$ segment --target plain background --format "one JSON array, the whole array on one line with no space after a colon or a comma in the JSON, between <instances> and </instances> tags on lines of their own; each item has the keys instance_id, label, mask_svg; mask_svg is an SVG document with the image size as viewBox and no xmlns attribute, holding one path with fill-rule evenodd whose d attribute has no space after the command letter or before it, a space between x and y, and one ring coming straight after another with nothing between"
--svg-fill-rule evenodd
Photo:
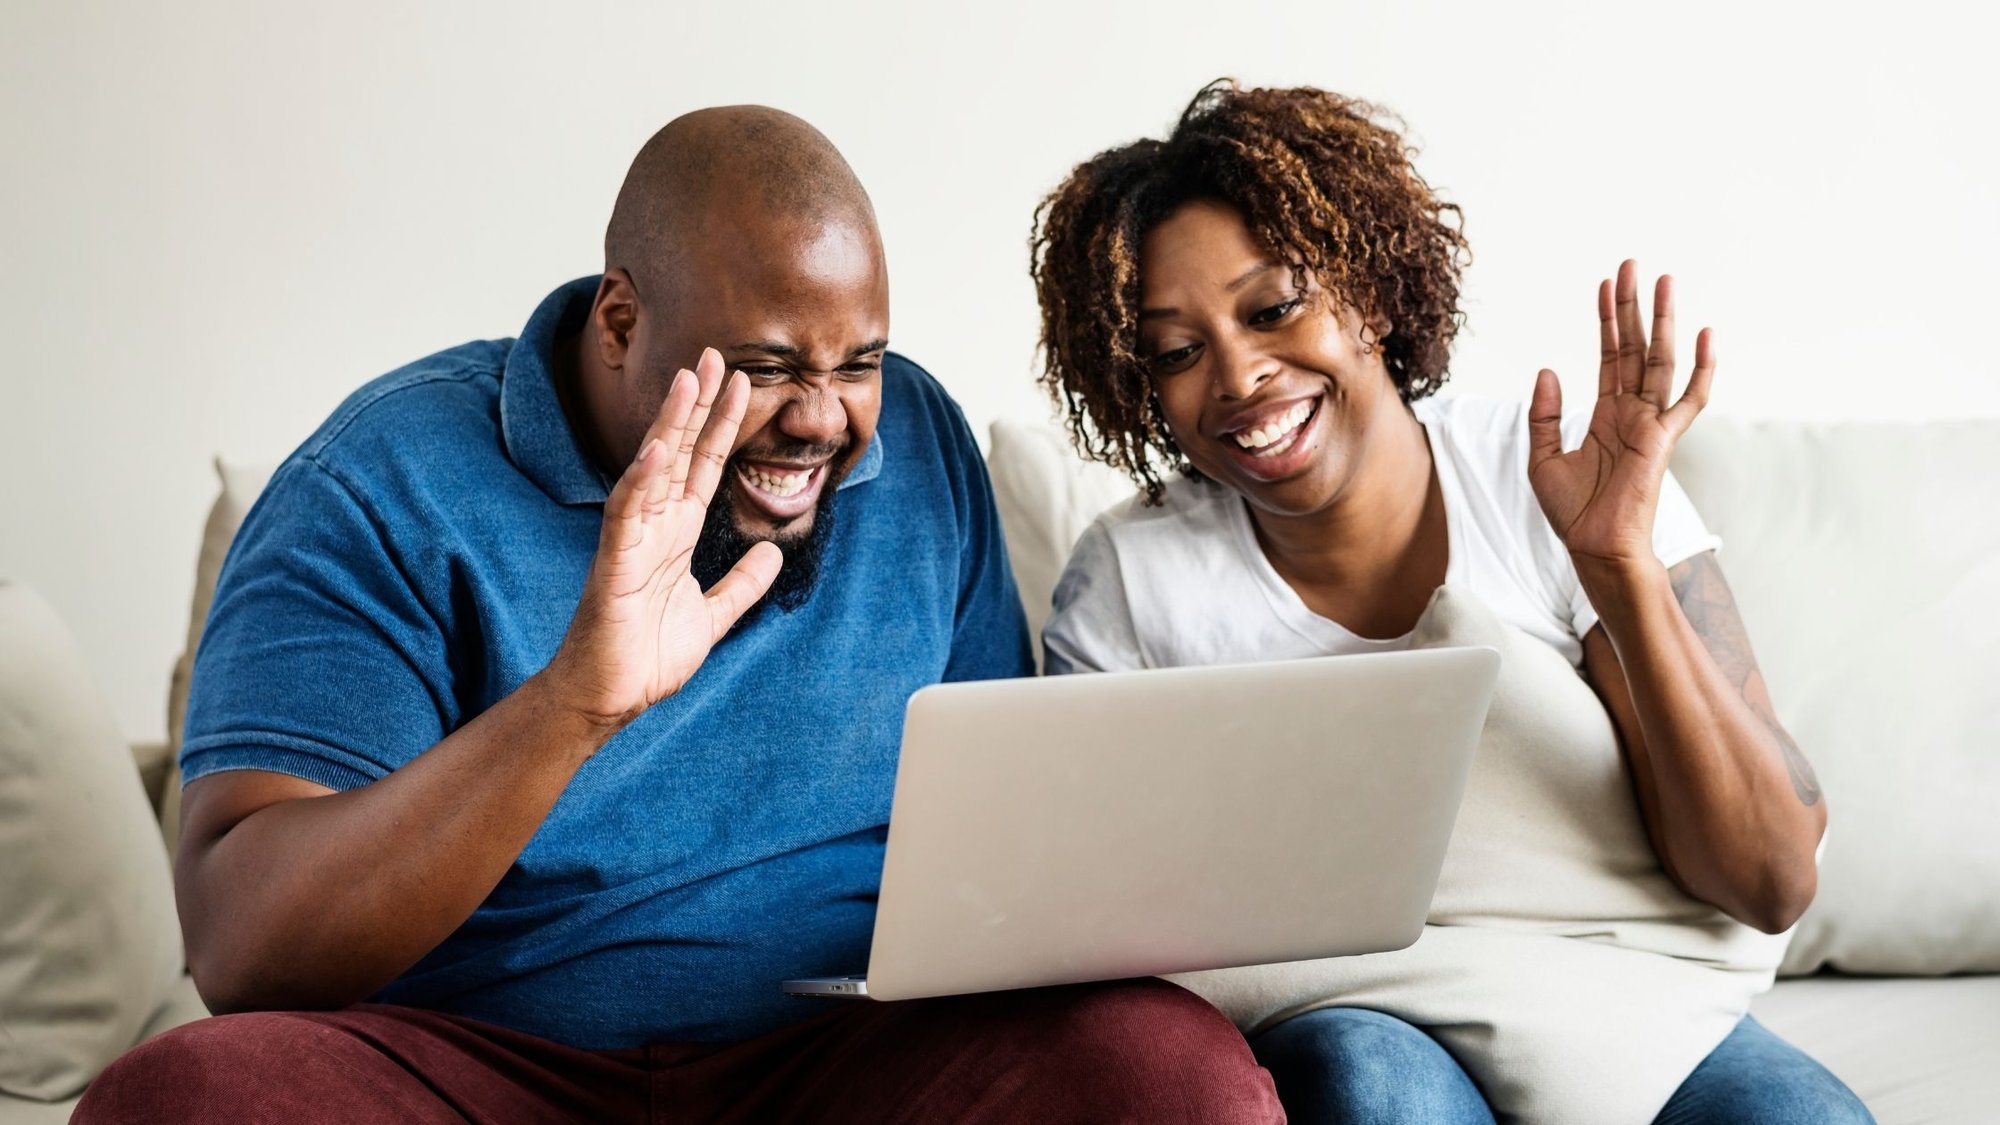
<instances>
[{"instance_id":1,"label":"plain background","mask_svg":"<svg viewBox=\"0 0 2000 1125\"><path fill-rule=\"evenodd\" d=\"M980 432L997 416L1047 416L1033 379L1037 323L1025 251L1032 207L1076 162L1107 146L1163 131L1207 79L1318 85L1382 102L1409 121L1422 174L1464 209L1474 250L1452 391L1522 398L1540 365L1556 367L1576 405L1594 384L1594 284L1627 255L1679 279L1683 334L1714 324L1722 360L1713 411L1828 420L2000 415L2000 373L1990 316L2000 241L1992 31L1946 4L1226 3L1027 0L998 5L397 3L287 4L9 0L0 9L0 333L0 574L41 587L79 636L134 740L163 735L167 674L182 641L202 518L216 487L209 460L277 461L364 380L468 338L513 335L549 288L599 268L602 228L629 157L659 124L698 106L755 100L801 113L840 145L876 200L891 263L894 345L938 374Z\"/></svg>"}]
</instances>

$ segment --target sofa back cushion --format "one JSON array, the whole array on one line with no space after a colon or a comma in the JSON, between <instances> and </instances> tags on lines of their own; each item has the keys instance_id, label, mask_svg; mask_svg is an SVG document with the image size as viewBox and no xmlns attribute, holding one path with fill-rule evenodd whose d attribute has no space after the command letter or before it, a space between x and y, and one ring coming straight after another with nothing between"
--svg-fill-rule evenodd
<instances>
[{"instance_id":1,"label":"sofa back cushion","mask_svg":"<svg viewBox=\"0 0 2000 1125\"><path fill-rule=\"evenodd\" d=\"M1675 472L1724 546L1721 557L1782 718L1815 765L1829 797L1831 818L1817 902L1797 926L1783 972L1803 975L1827 966L1857 973L1918 974L2000 970L2000 819L1990 807L2000 793L2000 638L2000 481L2000 421L1892 425L1747 422L1709 415L1695 425L1676 452ZM1052 426L1002 420L993 426L991 469L1015 573L1031 623L1039 630L1068 550L1099 512L1132 494L1131 484L1104 466L1082 463Z\"/></svg>"},{"instance_id":2,"label":"sofa back cushion","mask_svg":"<svg viewBox=\"0 0 2000 1125\"><path fill-rule=\"evenodd\" d=\"M1797 928L1784 971L1796 974L1827 967L1858 973L1913 974L2000 970L2000 821L1991 808L2000 791L2000 544L2000 421L1817 425L1705 417L1685 436L1675 462L1677 475L1725 546L1721 557L1781 717L1815 767L1828 796L1830 818L1816 903Z\"/></svg>"},{"instance_id":3,"label":"sofa back cushion","mask_svg":"<svg viewBox=\"0 0 2000 1125\"><path fill-rule=\"evenodd\" d=\"M180 979L183 953L165 852L132 758L77 645L48 603L25 586L0 580L0 1092L44 1101L69 1097L134 1041Z\"/></svg>"}]
</instances>

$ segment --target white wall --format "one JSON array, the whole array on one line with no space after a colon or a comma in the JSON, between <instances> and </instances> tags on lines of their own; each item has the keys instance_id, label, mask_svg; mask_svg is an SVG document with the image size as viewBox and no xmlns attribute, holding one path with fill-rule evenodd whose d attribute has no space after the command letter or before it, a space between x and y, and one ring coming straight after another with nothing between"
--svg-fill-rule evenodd
<instances>
[{"instance_id":1,"label":"white wall","mask_svg":"<svg viewBox=\"0 0 2000 1125\"><path fill-rule=\"evenodd\" d=\"M134 739L162 735L166 674L180 644L212 457L277 460L358 383L416 356L472 337L512 335L547 288L595 268L602 226L627 160L653 128L699 105L759 100L803 114L841 145L877 200L891 261L895 344L937 372L980 429L995 416L1045 413L1030 380L1036 319L1024 255L1030 209L1077 159L1167 125L1202 81L1228 73L1262 84L1312 83L1376 99L1402 112L1425 147L1419 168L1466 209L1475 254L1454 384L1460 391L1519 396L1547 363L1580 395L1594 380L1593 284L1627 254L1680 278L1683 326L1717 325L1722 357L1715 410L1828 418L2000 414L2000 372L1989 315L2000 248L1991 33L1938 5L1814 5L1767 11L1752 3L1276 4L1030 0L1000 5L343 3L305 5L9 0L0 17L0 570L48 592L82 638Z\"/></svg>"}]
</instances>

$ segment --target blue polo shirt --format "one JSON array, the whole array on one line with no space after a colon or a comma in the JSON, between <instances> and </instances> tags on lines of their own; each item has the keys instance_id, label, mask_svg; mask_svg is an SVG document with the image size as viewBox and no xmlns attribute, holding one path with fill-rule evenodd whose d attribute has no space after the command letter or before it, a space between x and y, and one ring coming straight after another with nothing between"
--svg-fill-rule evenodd
<instances>
[{"instance_id":1,"label":"blue polo shirt","mask_svg":"<svg viewBox=\"0 0 2000 1125\"><path fill-rule=\"evenodd\" d=\"M647 712L585 763L501 883L465 924L374 999L457 1013L589 1049L749 1038L824 1009L780 994L781 979L858 971L866 965L905 703L924 684L1032 674L1029 641L983 462L961 412L927 372L892 352L884 361L878 433L835 499L839 509L813 597L795 612L767 611L723 640L684 689ZM225 563L196 662L181 761L187 780L237 768L280 772L345 791L386 777L515 689L557 651L594 553L609 482L581 453L556 399L550 357L558 334L583 322L597 284L589 277L557 289L535 311L517 340L475 341L423 359L363 386L281 466L246 519Z\"/></svg>"}]
</instances>

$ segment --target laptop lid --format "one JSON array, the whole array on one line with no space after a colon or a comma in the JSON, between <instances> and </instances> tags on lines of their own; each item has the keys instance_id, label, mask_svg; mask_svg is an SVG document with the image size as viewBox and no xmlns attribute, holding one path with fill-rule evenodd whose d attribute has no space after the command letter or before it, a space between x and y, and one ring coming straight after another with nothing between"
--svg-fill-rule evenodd
<instances>
[{"instance_id":1,"label":"laptop lid","mask_svg":"<svg viewBox=\"0 0 2000 1125\"><path fill-rule=\"evenodd\" d=\"M937 685L920 690L909 701L866 988L877 999L900 999L1130 977L1390 950L1414 943L1427 915L1500 663L1494 649L1470 647L1249 664Z\"/></svg>"}]
</instances>

